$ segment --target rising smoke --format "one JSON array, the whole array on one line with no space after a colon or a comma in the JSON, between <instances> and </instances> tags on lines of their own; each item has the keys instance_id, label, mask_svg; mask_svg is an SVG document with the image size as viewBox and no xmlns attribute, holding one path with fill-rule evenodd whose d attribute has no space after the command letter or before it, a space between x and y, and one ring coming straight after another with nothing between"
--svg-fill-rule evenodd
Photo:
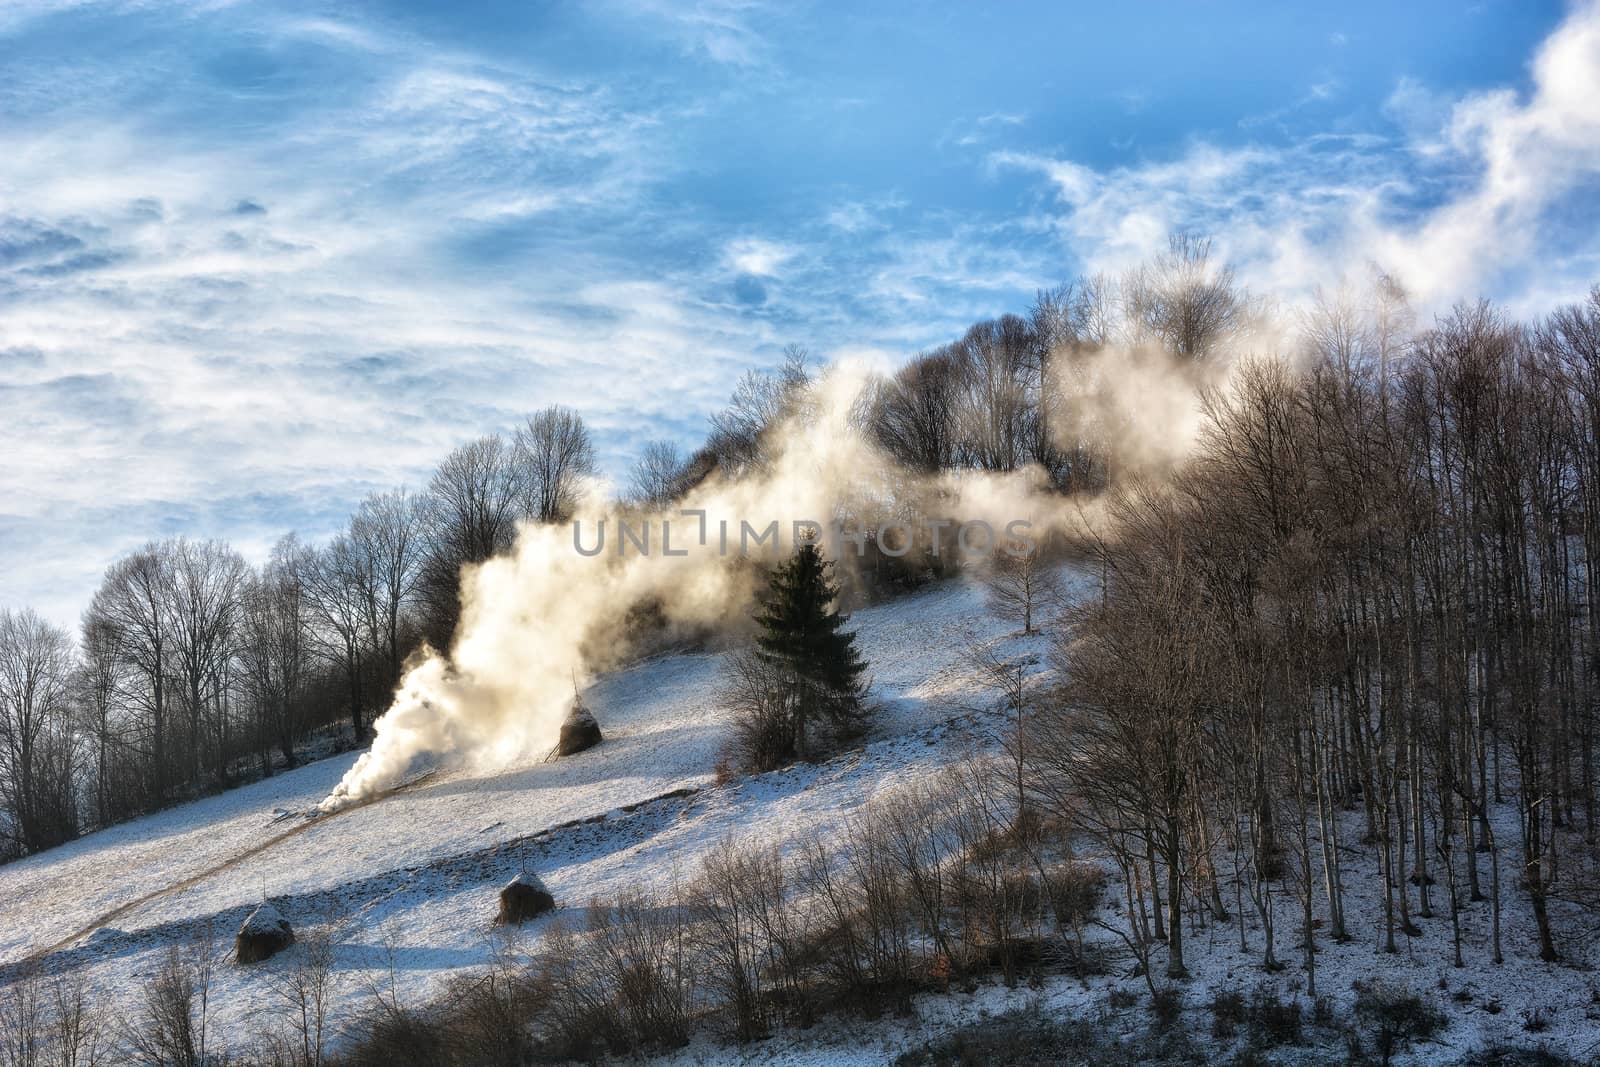
<instances>
[{"instance_id":1,"label":"rising smoke","mask_svg":"<svg viewBox=\"0 0 1600 1067\"><path fill-rule=\"evenodd\" d=\"M325 813L378 796L400 784L419 757L445 758L491 767L552 748L575 691L626 657L639 610L649 608L671 633L738 629L758 593L756 569L739 565L737 532L746 521L759 528L775 519L783 532L800 520L870 529L885 517L916 521L936 516L986 523L998 532L1020 519L1036 534L1077 533L1098 514L1094 503L1043 492L1046 477L1037 467L1002 473L964 470L917 476L901 468L870 441L857 417L874 376L862 365L828 367L765 439L767 462L735 479L713 475L665 513L634 517L635 527L648 524L659 539L663 522L671 523L674 555L665 555L658 539L647 554L621 544L603 485L593 485L576 514L590 548L602 521L611 525L604 551L590 557L576 550L571 525L524 525L513 553L464 570L461 589L462 617L450 656L428 651L405 674L389 710L376 721L374 742L320 806ZM1131 335L1057 367L1051 392L1068 398L1071 414L1050 427L1059 438L1097 439L1122 468L1118 475L1169 470L1191 447L1201 426L1200 393L1226 383L1228 361L1178 359L1165 347ZM1240 319L1230 337L1236 347L1278 343L1271 331ZM715 533L701 541L703 529L735 531L730 558ZM845 542L841 562L846 567L855 546ZM684 518L682 510L701 510L705 518ZM824 552L840 548L824 538Z\"/></svg>"},{"instance_id":2,"label":"rising smoke","mask_svg":"<svg viewBox=\"0 0 1600 1067\"><path fill-rule=\"evenodd\" d=\"M762 528L775 519L786 536L794 521L858 523L864 500L910 516L928 499L938 498L940 513L985 521L999 531L1014 519L1046 524L1037 473L912 479L869 443L852 417L868 378L860 366L831 367L810 386L807 401L772 433L764 471L733 481L712 477L673 508L648 520L654 536L648 555L631 546L619 555L614 515L598 485L578 510L588 548L604 520L611 531L603 552L588 557L575 550L571 525L524 525L513 554L465 570L462 581L462 619L451 655L427 654L406 672L390 708L376 723L373 744L320 806L326 812L379 795L401 782L419 756L440 756L491 765L551 748L575 691L626 654L630 620L642 606L656 609L670 630L738 625L756 596L753 568L737 565L737 534L743 521ZM663 521L671 523L673 549L686 555L663 555L659 539ZM733 532L733 556L724 556L716 533L725 521ZM698 518L680 516L679 509L704 509L708 538L700 544Z\"/></svg>"}]
</instances>

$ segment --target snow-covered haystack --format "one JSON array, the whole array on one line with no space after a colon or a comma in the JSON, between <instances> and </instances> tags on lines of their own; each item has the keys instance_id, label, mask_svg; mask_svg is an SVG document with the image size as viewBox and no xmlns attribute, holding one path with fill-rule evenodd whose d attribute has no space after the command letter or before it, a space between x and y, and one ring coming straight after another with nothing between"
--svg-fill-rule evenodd
<instances>
[{"instance_id":1,"label":"snow-covered haystack","mask_svg":"<svg viewBox=\"0 0 1600 1067\"><path fill-rule=\"evenodd\" d=\"M292 945L295 939L292 928L284 916L270 903L262 902L246 919L235 938L235 949L236 961L241 964L251 964L265 960Z\"/></svg>"},{"instance_id":2,"label":"snow-covered haystack","mask_svg":"<svg viewBox=\"0 0 1600 1067\"><path fill-rule=\"evenodd\" d=\"M581 701L574 700L572 708L561 727L557 749L557 755L563 757L580 752L598 745L603 739L602 733L594 716Z\"/></svg>"},{"instance_id":3,"label":"snow-covered haystack","mask_svg":"<svg viewBox=\"0 0 1600 1067\"><path fill-rule=\"evenodd\" d=\"M537 876L528 872L521 872L501 890L499 898L499 911L496 922L501 925L519 925L553 909L555 905L553 896Z\"/></svg>"}]
</instances>

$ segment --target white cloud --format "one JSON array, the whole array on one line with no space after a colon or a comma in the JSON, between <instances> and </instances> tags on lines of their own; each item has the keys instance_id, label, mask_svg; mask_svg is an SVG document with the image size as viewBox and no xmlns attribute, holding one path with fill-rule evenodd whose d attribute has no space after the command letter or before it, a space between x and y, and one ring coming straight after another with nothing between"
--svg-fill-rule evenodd
<instances>
[{"instance_id":1,"label":"white cloud","mask_svg":"<svg viewBox=\"0 0 1600 1067\"><path fill-rule=\"evenodd\" d=\"M583 219L648 226L648 190L673 167L657 141L658 113L622 109L603 88L550 82L396 35L270 20L258 28L268 41L315 34L350 57L381 50L354 93L317 101L263 135L240 139L148 118L24 113L0 131L0 295L0 397L9 413L0 426L0 555L29 562L0 572L0 603L31 602L65 625L74 622L99 571L119 552L173 529L261 547L292 523L319 537L369 489L421 479L449 447L553 401L582 406L609 423L677 416L717 404L753 349L741 325L704 306L684 278L643 280L624 243L596 241ZM537 234L542 257L530 265L515 249L525 228ZM746 250L774 270L784 257L775 245ZM639 373L612 375L598 404L591 383L621 365ZM495 248L506 247L518 270L494 270ZM669 412L658 385L670 377L680 382Z\"/></svg>"},{"instance_id":2,"label":"white cloud","mask_svg":"<svg viewBox=\"0 0 1600 1067\"><path fill-rule=\"evenodd\" d=\"M790 246L758 238L741 238L730 243L724 253L725 262L736 272L763 277L776 277L783 266L796 255L796 250Z\"/></svg>"},{"instance_id":3,"label":"white cloud","mask_svg":"<svg viewBox=\"0 0 1600 1067\"><path fill-rule=\"evenodd\" d=\"M1099 171L1068 159L1018 152L993 152L991 165L1037 172L1049 181L1065 211L1054 220L1062 239L1094 270L1123 270L1157 251L1170 231L1188 229L1211 233L1256 289L1294 297L1375 262L1397 273L1424 305L1435 306L1492 285L1498 277L1527 271L1529 280L1505 293L1515 310L1544 310L1539 302L1576 295L1590 279L1547 260L1550 217L1600 176L1600 4L1591 2L1573 11L1541 46L1532 65L1532 90L1523 96L1509 89L1473 94L1448 102L1413 81L1401 81L1386 110L1401 127L1398 143L1368 135L1318 135L1282 147L1193 144L1178 159ZM1573 258L1571 267L1592 271L1592 258Z\"/></svg>"}]
</instances>

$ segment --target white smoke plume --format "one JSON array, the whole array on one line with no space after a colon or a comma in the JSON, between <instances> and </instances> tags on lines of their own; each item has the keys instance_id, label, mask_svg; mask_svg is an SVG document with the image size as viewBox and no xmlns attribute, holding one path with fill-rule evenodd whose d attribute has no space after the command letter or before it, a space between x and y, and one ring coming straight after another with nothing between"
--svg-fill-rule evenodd
<instances>
[{"instance_id":1,"label":"white smoke plume","mask_svg":"<svg viewBox=\"0 0 1600 1067\"><path fill-rule=\"evenodd\" d=\"M1038 531L1049 521L1042 509L1064 507L1037 493L1038 472L915 479L906 476L865 439L852 417L868 378L862 367L833 367L812 384L806 404L775 433L765 471L733 482L711 478L673 509L649 519L649 553L631 545L619 555L617 517L597 487L579 511L584 548L591 549L605 520L605 548L595 556L576 551L572 525L524 525L513 553L464 571L461 595L463 613L451 656L431 653L407 670L389 710L376 721L373 744L320 806L326 812L378 796L400 783L420 755L494 765L552 748L575 691L625 654L629 617L645 606L658 610L670 627L697 628L742 620L755 595L753 568L737 565L744 521L759 532L776 520L785 553L792 547L793 522L843 523L846 529L874 528L859 518L862 501L913 520L923 500L937 499L940 514L987 522L1001 537L1012 520L1028 521ZM704 510L705 544L700 519L679 515L680 508ZM670 524L672 556L661 543L663 521ZM834 547L825 536L820 548L830 555ZM769 550L751 545L751 555L761 557ZM855 553L854 544L844 541L844 555ZM724 523L729 551L721 551Z\"/></svg>"},{"instance_id":2,"label":"white smoke plume","mask_svg":"<svg viewBox=\"0 0 1600 1067\"><path fill-rule=\"evenodd\" d=\"M1037 467L1004 474L964 470L924 476L909 474L866 438L859 417L874 378L866 365L842 362L809 384L790 415L765 438L766 463L731 480L714 475L667 512L620 516L596 484L576 515L590 550L605 523L604 549L594 556L577 551L572 525L523 526L514 552L463 572L462 615L450 657L430 652L405 674L390 708L375 724L375 741L321 805L325 812L380 795L400 783L420 755L494 766L552 748L577 688L624 659L641 610L650 610L671 632L738 629L757 595L758 570L740 564L743 523L760 532L776 521L782 552L791 551L797 522L873 531L887 520L983 522L1001 539L1012 521L1028 522L1030 536L1083 533L1103 519L1100 501L1043 492L1046 476ZM1064 450L1090 445L1101 457L1108 482L1134 476L1161 478L1191 454L1204 423L1202 395L1226 388L1241 357L1295 354L1316 334L1314 316L1270 314L1242 293L1213 351L1203 358L1179 356L1123 306L1094 345L1064 346L1050 359L1051 435ZM1369 295L1341 292L1335 311L1371 334L1370 323L1395 318L1403 297L1379 284ZM1193 304L1233 285L1215 262L1207 262L1156 287L1168 299ZM648 530L647 551L622 543L618 519ZM820 548L848 567L855 545L824 535ZM1137 275L1119 283L1124 292L1142 285L1149 300L1149 278ZM959 553L955 527L949 527L941 551ZM770 549L752 542L749 554L761 559Z\"/></svg>"}]
</instances>

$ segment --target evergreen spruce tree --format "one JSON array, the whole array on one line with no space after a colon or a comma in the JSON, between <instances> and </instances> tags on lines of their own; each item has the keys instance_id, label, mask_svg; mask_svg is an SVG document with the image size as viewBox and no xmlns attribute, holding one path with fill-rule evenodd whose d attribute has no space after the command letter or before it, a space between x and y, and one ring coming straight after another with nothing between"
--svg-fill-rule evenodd
<instances>
[{"instance_id":1,"label":"evergreen spruce tree","mask_svg":"<svg viewBox=\"0 0 1600 1067\"><path fill-rule=\"evenodd\" d=\"M808 726L820 719L845 730L858 723L863 710L866 665L855 646L855 634L841 629L847 620L835 607L838 590L829 573L829 566L814 545L804 545L772 575L769 591L756 618L761 630L757 640L759 657L778 672L782 680L794 755L805 757Z\"/></svg>"}]
</instances>

